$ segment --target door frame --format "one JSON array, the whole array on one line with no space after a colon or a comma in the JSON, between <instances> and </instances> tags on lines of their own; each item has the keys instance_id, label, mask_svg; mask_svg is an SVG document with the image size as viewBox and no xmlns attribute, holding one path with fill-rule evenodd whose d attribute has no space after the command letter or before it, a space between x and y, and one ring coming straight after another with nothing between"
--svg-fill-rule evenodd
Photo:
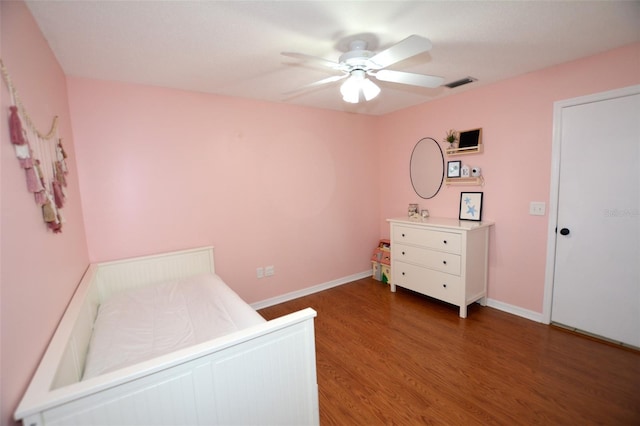
<instances>
[{"instance_id":1,"label":"door frame","mask_svg":"<svg viewBox=\"0 0 640 426\"><path fill-rule=\"evenodd\" d=\"M557 234L556 230L559 199L561 138L562 130L562 112L564 108L632 95L640 94L640 85L635 85L622 88L574 98L554 102L553 117L553 127L551 173L548 226L547 237L547 250L545 274L545 284L544 288L542 322L546 324L551 323L553 289L555 268Z\"/></svg>"}]
</instances>

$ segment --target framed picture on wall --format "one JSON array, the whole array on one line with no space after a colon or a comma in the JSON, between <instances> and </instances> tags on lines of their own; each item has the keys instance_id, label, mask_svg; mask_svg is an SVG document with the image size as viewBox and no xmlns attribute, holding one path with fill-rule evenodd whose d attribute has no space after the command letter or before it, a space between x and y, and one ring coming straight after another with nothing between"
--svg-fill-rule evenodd
<instances>
[{"instance_id":1,"label":"framed picture on wall","mask_svg":"<svg viewBox=\"0 0 640 426\"><path fill-rule=\"evenodd\" d=\"M482 215L483 192L462 192L460 196L459 220L481 221Z\"/></svg>"},{"instance_id":2,"label":"framed picture on wall","mask_svg":"<svg viewBox=\"0 0 640 426\"><path fill-rule=\"evenodd\" d=\"M461 161L448 161L447 164L447 178L456 178L461 176Z\"/></svg>"}]
</instances>

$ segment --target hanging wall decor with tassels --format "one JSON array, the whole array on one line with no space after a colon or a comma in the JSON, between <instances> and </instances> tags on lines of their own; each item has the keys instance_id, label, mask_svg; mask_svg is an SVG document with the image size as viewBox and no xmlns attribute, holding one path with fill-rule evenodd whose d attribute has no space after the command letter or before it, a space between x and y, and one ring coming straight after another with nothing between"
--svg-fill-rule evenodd
<instances>
[{"instance_id":1,"label":"hanging wall decor with tassels","mask_svg":"<svg viewBox=\"0 0 640 426\"><path fill-rule=\"evenodd\" d=\"M9 90L12 104L9 108L9 123L10 141L13 145L21 168L25 170L27 190L34 194L36 204L41 208L44 221L49 229L56 233L62 232L62 226L64 219L62 212L66 197L65 190L67 184L66 177L68 173L66 161L67 156L62 145L62 140L58 137L57 116L54 117L50 131L45 134L38 131L19 98L8 72L0 58L0 66L3 79Z\"/></svg>"}]
</instances>

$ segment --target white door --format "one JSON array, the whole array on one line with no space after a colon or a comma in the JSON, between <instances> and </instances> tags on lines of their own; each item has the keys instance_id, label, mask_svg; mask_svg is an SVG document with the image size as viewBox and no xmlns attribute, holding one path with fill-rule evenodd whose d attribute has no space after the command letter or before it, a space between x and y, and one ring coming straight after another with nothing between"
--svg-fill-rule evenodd
<instances>
[{"instance_id":1,"label":"white door","mask_svg":"<svg viewBox=\"0 0 640 426\"><path fill-rule=\"evenodd\" d=\"M640 348L640 95L636 89L635 94L566 106L561 109L558 194L557 209L557 227L551 315L552 321L596 335L635 346Z\"/></svg>"}]
</instances>

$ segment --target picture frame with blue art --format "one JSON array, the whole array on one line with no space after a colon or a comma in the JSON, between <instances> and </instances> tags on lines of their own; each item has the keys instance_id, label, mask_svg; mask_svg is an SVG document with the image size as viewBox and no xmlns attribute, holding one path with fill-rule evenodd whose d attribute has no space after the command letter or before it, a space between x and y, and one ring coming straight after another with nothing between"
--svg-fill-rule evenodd
<instances>
[{"instance_id":1,"label":"picture frame with blue art","mask_svg":"<svg viewBox=\"0 0 640 426\"><path fill-rule=\"evenodd\" d=\"M461 192L460 197L460 201L459 220L479 221L478 222L482 220L483 192Z\"/></svg>"},{"instance_id":2,"label":"picture frame with blue art","mask_svg":"<svg viewBox=\"0 0 640 426\"><path fill-rule=\"evenodd\" d=\"M457 178L461 177L461 172L462 162L460 161L448 161L447 164L447 178Z\"/></svg>"}]
</instances>

